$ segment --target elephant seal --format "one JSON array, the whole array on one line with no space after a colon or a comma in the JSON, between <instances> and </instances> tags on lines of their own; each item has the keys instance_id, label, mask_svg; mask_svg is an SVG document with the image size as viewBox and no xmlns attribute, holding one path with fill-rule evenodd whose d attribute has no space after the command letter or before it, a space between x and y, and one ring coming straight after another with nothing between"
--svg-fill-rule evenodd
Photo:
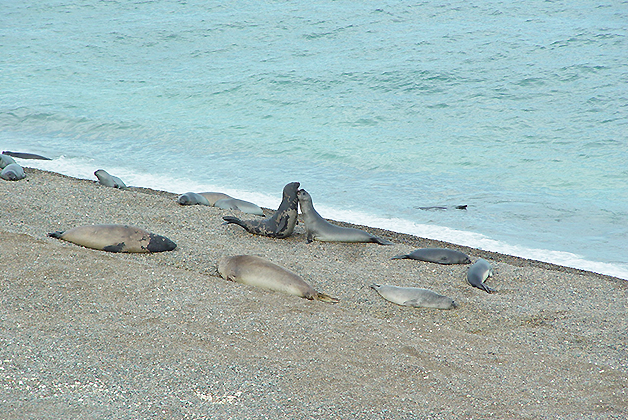
<instances>
[{"instance_id":1,"label":"elephant seal","mask_svg":"<svg viewBox=\"0 0 628 420\"><path fill-rule=\"evenodd\" d=\"M198 194L200 194L208 200L210 206L214 206L217 201L223 199L227 199L232 198L232 197L226 194L219 192L202 192Z\"/></svg>"},{"instance_id":2,"label":"elephant seal","mask_svg":"<svg viewBox=\"0 0 628 420\"><path fill-rule=\"evenodd\" d=\"M52 160L52 159L42 156L36 154L19 152L5 151L3 151L2 154L6 155L23 159L42 160Z\"/></svg>"},{"instance_id":3,"label":"elephant seal","mask_svg":"<svg viewBox=\"0 0 628 420\"><path fill-rule=\"evenodd\" d=\"M3 168L0 174L0 178L11 181L16 181L22 179L26 177L26 175L23 169L18 163L12 163Z\"/></svg>"},{"instance_id":4,"label":"elephant seal","mask_svg":"<svg viewBox=\"0 0 628 420\"><path fill-rule=\"evenodd\" d=\"M307 244L315 240L326 242L348 242L352 243L373 242L382 245L391 245L392 242L376 237L365 231L359 229L336 226L324 220L314 208L310 194L305 190L301 189L298 193L299 204L304 218L307 234Z\"/></svg>"},{"instance_id":5,"label":"elephant seal","mask_svg":"<svg viewBox=\"0 0 628 420\"><path fill-rule=\"evenodd\" d=\"M245 229L248 233L276 238L285 238L290 236L293 232L297 221L298 209L298 204L297 191L300 185L298 182L293 182L286 185L283 190L283 196L282 201L278 209L271 217L260 220L252 220L244 221L232 216L224 216L223 218L228 224L233 223L237 224Z\"/></svg>"},{"instance_id":6,"label":"elephant seal","mask_svg":"<svg viewBox=\"0 0 628 420\"><path fill-rule=\"evenodd\" d=\"M227 198L218 200L214 204L214 206L219 208L231 210L237 210L241 211L245 213L257 215L264 216L264 212L260 207L253 203L246 201L234 198Z\"/></svg>"},{"instance_id":7,"label":"elephant seal","mask_svg":"<svg viewBox=\"0 0 628 420\"><path fill-rule=\"evenodd\" d=\"M417 208L423 210L429 211L436 210L446 210L451 209L466 210L468 206L466 205L457 205L453 206L436 206L416 207Z\"/></svg>"},{"instance_id":8,"label":"elephant seal","mask_svg":"<svg viewBox=\"0 0 628 420\"><path fill-rule=\"evenodd\" d=\"M16 164L15 160L11 157L7 155L1 154L0 155L0 169L2 169L11 164Z\"/></svg>"},{"instance_id":9,"label":"elephant seal","mask_svg":"<svg viewBox=\"0 0 628 420\"><path fill-rule=\"evenodd\" d=\"M375 290L385 299L396 304L403 306L420 307L442 309L449 310L457 307L456 303L451 298L436 293L427 289L411 287L401 287L397 286L373 284L371 288Z\"/></svg>"},{"instance_id":10,"label":"elephant seal","mask_svg":"<svg viewBox=\"0 0 628 420\"><path fill-rule=\"evenodd\" d=\"M200 194L192 192L188 192L179 196L177 202L182 205L197 205L195 204L210 206L210 204L206 197Z\"/></svg>"},{"instance_id":11,"label":"elephant seal","mask_svg":"<svg viewBox=\"0 0 628 420\"><path fill-rule=\"evenodd\" d=\"M467 264L471 263L469 256L462 252L455 250L440 248L422 248L414 251L409 254L399 255L393 257L390 259L411 259L447 265L450 264Z\"/></svg>"},{"instance_id":12,"label":"elephant seal","mask_svg":"<svg viewBox=\"0 0 628 420\"><path fill-rule=\"evenodd\" d=\"M47 234L48 236L64 240L89 248L111 252L140 253L150 253L174 250L177 246L174 242L163 236L157 235L136 227L125 225L104 224L100 225L81 226L65 231L58 231Z\"/></svg>"},{"instance_id":13,"label":"elephant seal","mask_svg":"<svg viewBox=\"0 0 628 420\"><path fill-rule=\"evenodd\" d=\"M297 296L311 300L317 300L332 303L337 303L338 299L316 291L298 275L263 258L250 255L236 255L238 256L224 257L218 262L218 272L224 279L283 293Z\"/></svg>"},{"instance_id":14,"label":"elephant seal","mask_svg":"<svg viewBox=\"0 0 628 420\"><path fill-rule=\"evenodd\" d=\"M483 282L490 276L492 276L493 272L492 267L488 261L481 258L469 267L467 274L467 280L470 285L485 291L490 294L495 292L496 290L489 287Z\"/></svg>"},{"instance_id":15,"label":"elephant seal","mask_svg":"<svg viewBox=\"0 0 628 420\"><path fill-rule=\"evenodd\" d=\"M100 184L109 187L117 188L122 189L127 189L127 187L121 179L117 177L111 175L104 170L100 169L96 171L95 170L94 174L98 179Z\"/></svg>"}]
</instances>

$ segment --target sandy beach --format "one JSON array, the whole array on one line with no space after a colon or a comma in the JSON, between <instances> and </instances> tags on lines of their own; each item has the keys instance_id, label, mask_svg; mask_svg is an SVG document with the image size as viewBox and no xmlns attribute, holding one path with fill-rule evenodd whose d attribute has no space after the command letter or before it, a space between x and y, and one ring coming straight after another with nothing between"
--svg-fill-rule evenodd
<instances>
[{"instance_id":1,"label":"sandy beach","mask_svg":"<svg viewBox=\"0 0 628 420\"><path fill-rule=\"evenodd\" d=\"M255 236L234 225L224 225L221 217L232 214L249 220L256 216L205 206L180 206L174 194L135 187L125 191L26 167L27 178L17 182L0 181L0 254L4 271L0 283L0 403L2 419L267 419L413 419L490 418L537 419L628 419L628 282L622 279L361 226L395 245L306 242L303 222L287 240ZM222 280L215 267L222 255L255 254L296 272L316 289L341 300L336 304L313 301ZM46 236L48 232L101 223L130 224L167 237L178 244L175 251L151 254L118 254L89 249ZM390 258L424 247L447 247L490 260L496 274L486 282L498 292L490 295L466 284L467 265L443 265ZM374 283L427 288L456 300L458 307L452 311L404 307L387 302L368 286ZM278 184L299 181L307 190L307 179L283 179Z\"/></svg>"}]
</instances>

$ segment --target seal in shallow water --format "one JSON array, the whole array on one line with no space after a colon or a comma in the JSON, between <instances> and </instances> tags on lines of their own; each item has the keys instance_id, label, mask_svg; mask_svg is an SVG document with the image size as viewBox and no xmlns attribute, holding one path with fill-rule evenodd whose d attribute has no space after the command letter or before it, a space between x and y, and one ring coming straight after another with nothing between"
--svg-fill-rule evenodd
<instances>
[{"instance_id":1,"label":"seal in shallow water","mask_svg":"<svg viewBox=\"0 0 628 420\"><path fill-rule=\"evenodd\" d=\"M98 179L100 184L109 187L117 188L122 189L126 189L127 187L123 181L119 178L111 175L104 170L100 169L96 171L95 170L94 174Z\"/></svg>"},{"instance_id":2,"label":"seal in shallow water","mask_svg":"<svg viewBox=\"0 0 628 420\"><path fill-rule=\"evenodd\" d=\"M293 182L286 185L283 190L283 199L278 209L271 217L260 220L242 220L236 217L230 216L222 217L228 223L235 223L242 227L248 232L253 234L277 238L286 238L292 234L297 221L298 209L298 204L297 191L300 185L298 182Z\"/></svg>"},{"instance_id":3,"label":"seal in shallow water","mask_svg":"<svg viewBox=\"0 0 628 420\"><path fill-rule=\"evenodd\" d=\"M250 255L236 255L238 256L225 257L220 260L218 264L218 271L224 279L283 293L297 296L311 300L318 300L331 303L337 303L338 299L316 291L298 275L263 258Z\"/></svg>"},{"instance_id":4,"label":"seal in shallow water","mask_svg":"<svg viewBox=\"0 0 628 420\"><path fill-rule=\"evenodd\" d=\"M41 160L52 160L52 159L42 156L36 154L20 152L4 151L3 150L2 154L10 156L24 159Z\"/></svg>"},{"instance_id":5,"label":"seal in shallow water","mask_svg":"<svg viewBox=\"0 0 628 420\"><path fill-rule=\"evenodd\" d=\"M457 305L451 298L436 293L427 289L411 287L401 287L397 286L373 284L371 288L375 290L385 299L396 304L404 306L419 307L442 309L454 309Z\"/></svg>"},{"instance_id":6,"label":"seal in shallow water","mask_svg":"<svg viewBox=\"0 0 628 420\"><path fill-rule=\"evenodd\" d=\"M167 251L175 249L176 245L173 241L163 236L157 235L136 227L125 225L104 224L100 225L81 226L65 231L58 231L47 234L49 236L64 240L89 248L111 252L142 253L149 253Z\"/></svg>"},{"instance_id":7,"label":"seal in shallow water","mask_svg":"<svg viewBox=\"0 0 628 420\"><path fill-rule=\"evenodd\" d=\"M431 262L441 264L467 264L471 263L469 256L462 252L443 248L422 248L414 251L409 254L396 255L390 259L413 259L427 262Z\"/></svg>"},{"instance_id":8,"label":"seal in shallow water","mask_svg":"<svg viewBox=\"0 0 628 420\"><path fill-rule=\"evenodd\" d=\"M0 178L11 181L16 181L22 179L26 177L26 175L23 169L18 163L12 163L3 168L0 174Z\"/></svg>"},{"instance_id":9,"label":"seal in shallow water","mask_svg":"<svg viewBox=\"0 0 628 420\"><path fill-rule=\"evenodd\" d=\"M487 292L488 293L492 293L496 291L496 290L489 287L483 282L490 276L492 276L493 272L492 267L488 261L481 258L469 267L467 274L467 279L468 283L474 287L478 288Z\"/></svg>"},{"instance_id":10,"label":"seal in shallow water","mask_svg":"<svg viewBox=\"0 0 628 420\"><path fill-rule=\"evenodd\" d=\"M314 208L310 194L306 191L302 189L298 193L299 204L304 218L307 235L307 242L310 243L314 240L329 242L341 242L360 243L364 242L368 243L372 242L382 245L391 245L392 242L377 237L365 231L359 229L337 226L330 223L323 219Z\"/></svg>"}]
</instances>

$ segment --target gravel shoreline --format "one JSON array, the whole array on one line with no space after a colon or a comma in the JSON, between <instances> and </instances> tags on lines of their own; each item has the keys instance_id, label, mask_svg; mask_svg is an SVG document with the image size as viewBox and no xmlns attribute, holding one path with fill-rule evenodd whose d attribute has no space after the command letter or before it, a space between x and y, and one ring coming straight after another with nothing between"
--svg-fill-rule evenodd
<instances>
[{"instance_id":1,"label":"gravel shoreline","mask_svg":"<svg viewBox=\"0 0 628 420\"><path fill-rule=\"evenodd\" d=\"M141 188L123 191L37 169L25 168L27 179L1 183L0 250L5 271L0 284L0 402L3 418L94 418L243 419L280 418L404 419L427 418L620 419L628 417L628 281L608 276L361 226L396 245L318 243L306 244L303 223L298 225L293 236L283 240L252 236L236 225L223 225L222 216L232 214L250 219L256 217L206 206L179 206L174 194ZM303 276L315 289L340 299L338 304L316 302L228 282L217 277L216 263L222 255L251 254L262 256ZM170 238L179 245L175 251L156 254L114 254L88 249L45 236L50 232L98 222L130 224ZM394 256L422 247L446 247L490 260L496 274L486 282L498 292L491 295L469 286L464 279L468 265L445 266L410 260L390 260ZM386 301L368 287L373 283L423 287L453 298L459 307L450 311L401 307Z\"/></svg>"}]
</instances>

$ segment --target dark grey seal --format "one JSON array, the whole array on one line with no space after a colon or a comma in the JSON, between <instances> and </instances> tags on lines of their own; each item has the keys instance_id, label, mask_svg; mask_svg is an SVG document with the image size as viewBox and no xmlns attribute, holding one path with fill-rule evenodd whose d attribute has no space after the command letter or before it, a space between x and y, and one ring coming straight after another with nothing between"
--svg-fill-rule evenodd
<instances>
[{"instance_id":1,"label":"dark grey seal","mask_svg":"<svg viewBox=\"0 0 628 420\"><path fill-rule=\"evenodd\" d=\"M467 264L471 263L469 256L464 253L459 251L441 248L421 248L423 249L418 249L409 254L399 255L392 257L392 259L411 259L447 265L450 264Z\"/></svg>"},{"instance_id":2,"label":"dark grey seal","mask_svg":"<svg viewBox=\"0 0 628 420\"><path fill-rule=\"evenodd\" d=\"M22 179L26 177L26 175L23 169L18 163L12 163L3 168L0 174L0 178L11 181L16 181Z\"/></svg>"},{"instance_id":3,"label":"dark grey seal","mask_svg":"<svg viewBox=\"0 0 628 420\"><path fill-rule=\"evenodd\" d=\"M175 250L176 246L174 242L163 236L154 234L140 228L126 225L103 224L103 225L80 226L66 231L58 231L47 234L48 236L64 240L89 248L111 252L140 253L151 253Z\"/></svg>"},{"instance_id":4,"label":"dark grey seal","mask_svg":"<svg viewBox=\"0 0 628 420\"><path fill-rule=\"evenodd\" d=\"M283 199L278 209L271 217L259 220L244 220L231 216L224 216L223 219L228 223L234 223L244 228L247 232L258 235L276 238L285 238L290 236L293 232L297 221L298 209L298 203L297 192L300 185L298 182L293 182L286 185L283 190Z\"/></svg>"},{"instance_id":5,"label":"dark grey seal","mask_svg":"<svg viewBox=\"0 0 628 420\"><path fill-rule=\"evenodd\" d=\"M467 280L470 285L485 291L490 294L495 292L496 290L489 287L483 282L490 276L492 276L493 272L491 264L486 260L481 258L473 264L469 269L467 273Z\"/></svg>"},{"instance_id":6,"label":"dark grey seal","mask_svg":"<svg viewBox=\"0 0 628 420\"><path fill-rule=\"evenodd\" d=\"M42 160L52 160L52 159L42 156L36 154L19 152L5 151L3 151L2 154L6 155L23 159Z\"/></svg>"}]
</instances>

